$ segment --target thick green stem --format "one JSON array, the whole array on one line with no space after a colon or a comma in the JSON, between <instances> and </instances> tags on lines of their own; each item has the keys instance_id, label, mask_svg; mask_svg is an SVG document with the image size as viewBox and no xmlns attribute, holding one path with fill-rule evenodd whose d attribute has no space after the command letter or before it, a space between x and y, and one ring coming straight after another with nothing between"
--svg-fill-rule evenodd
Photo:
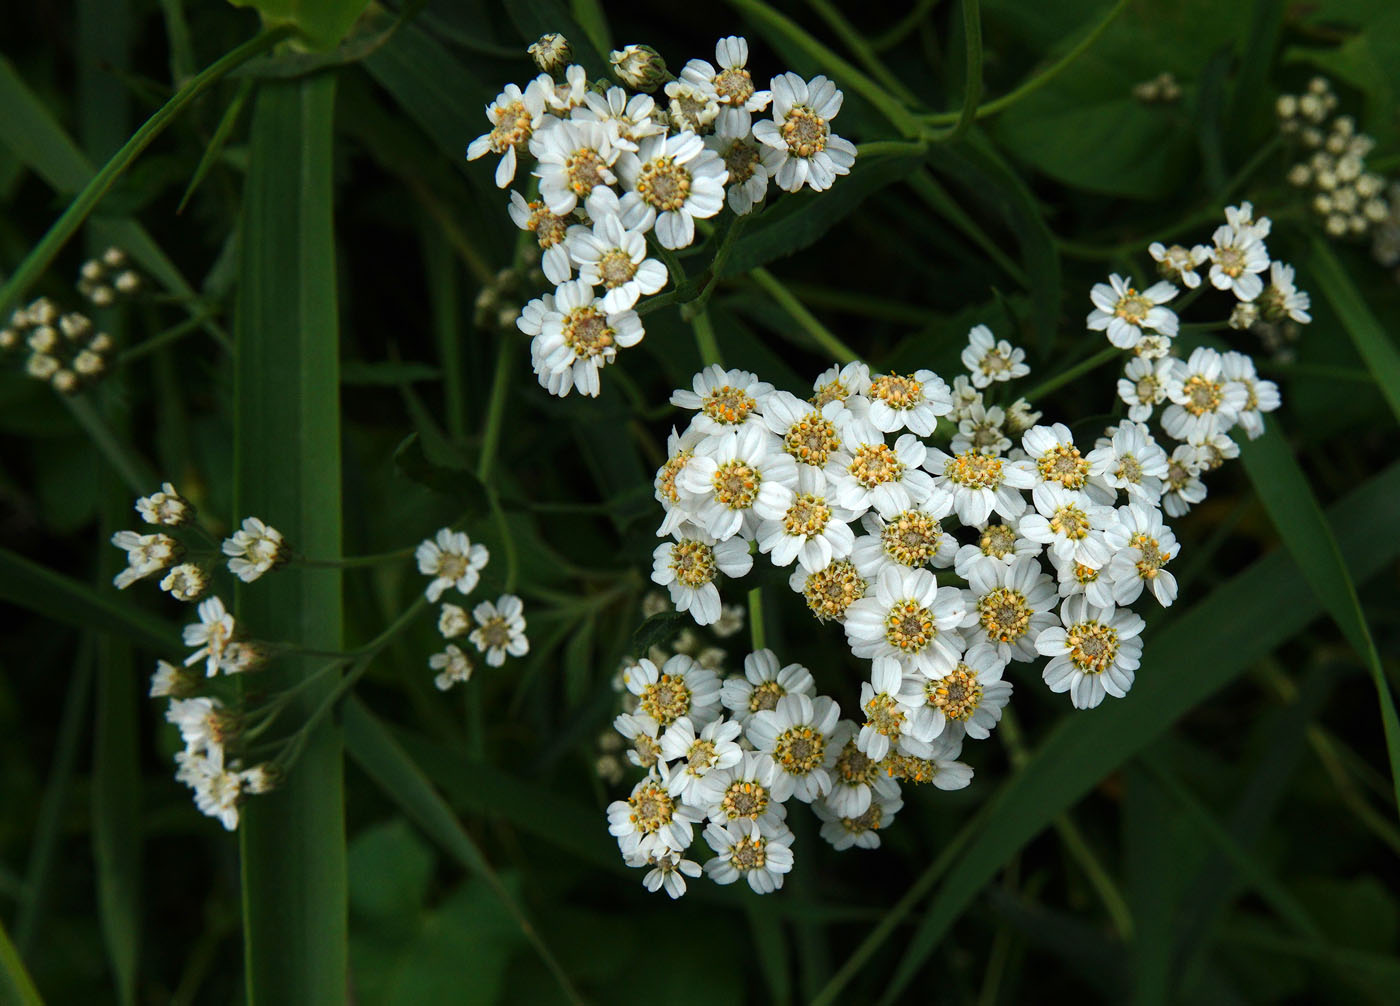
<instances>
[{"instance_id":1,"label":"thick green stem","mask_svg":"<svg viewBox=\"0 0 1400 1006\"><path fill-rule=\"evenodd\" d=\"M713 365L724 366L723 362L710 318L706 311L702 310L690 318L694 333L697 349L705 366Z\"/></svg>"},{"instance_id":2,"label":"thick green stem","mask_svg":"<svg viewBox=\"0 0 1400 1006\"><path fill-rule=\"evenodd\" d=\"M857 361L861 358L815 318L779 280L764 268L752 270L751 278L781 307L793 318L812 340L839 362L844 363Z\"/></svg>"}]
</instances>

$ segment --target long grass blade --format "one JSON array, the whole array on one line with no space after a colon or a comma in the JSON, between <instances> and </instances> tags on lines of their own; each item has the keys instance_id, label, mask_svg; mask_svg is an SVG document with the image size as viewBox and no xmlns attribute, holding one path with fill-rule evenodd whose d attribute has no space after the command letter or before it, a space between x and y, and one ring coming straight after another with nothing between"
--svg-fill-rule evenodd
<instances>
[{"instance_id":1,"label":"long grass blade","mask_svg":"<svg viewBox=\"0 0 1400 1006\"><path fill-rule=\"evenodd\" d=\"M1213 592L1153 637L1134 687L1127 697L1090 713L1073 716L1056 728L1020 772L1007 781L988 803L984 821L958 867L935 896L886 989L888 1002L898 997L923 967L943 936L984 884L1029 840L1093 787L1095 782L1143 748L1186 711L1240 674L1254 661L1306 625L1323 610L1286 555L1277 553L1267 556ZM1331 510L1330 524L1340 529L1342 550L1358 579L1369 577L1400 553L1400 539L1385 532L1400 514L1400 467L1397 463L1375 477ZM816 1001L831 1003L911 909L915 900L906 896L859 946ZM911 892L929 889L922 876L911 884ZM1292 612L1288 620L1277 618L1280 609ZM1231 619L1218 619L1219 611L1231 611Z\"/></svg>"},{"instance_id":2,"label":"long grass blade","mask_svg":"<svg viewBox=\"0 0 1400 1006\"><path fill-rule=\"evenodd\" d=\"M1323 239L1317 237L1311 247L1309 262L1310 270L1376 382L1395 416L1400 420L1400 351L1372 312L1333 251Z\"/></svg>"},{"instance_id":3,"label":"long grass blade","mask_svg":"<svg viewBox=\"0 0 1400 1006\"><path fill-rule=\"evenodd\" d=\"M238 515L255 514L275 525L303 553L333 560L341 554L341 499L338 320L333 223L333 136L335 76L327 74L304 79L262 82L255 96L243 213L235 381L235 508ZM277 790L248 803L241 826L246 980L250 1002L341 1003L346 998L347 939L342 741L339 729L327 718L309 732L297 762ZM308 648L334 652L342 647L341 575L338 569L301 567L283 571L237 591L237 616L264 638L292 640ZM259 689L288 688L321 663L307 658L286 657L260 674ZM335 674L298 691L285 718L289 727L302 723L338 685Z\"/></svg>"},{"instance_id":4,"label":"long grass blade","mask_svg":"<svg viewBox=\"0 0 1400 1006\"><path fill-rule=\"evenodd\" d=\"M419 768L379 721L358 701L353 698L345 704L344 717L347 748L352 757L379 786L428 835L463 865L486 882L512 916L571 1002L582 1002L571 982L516 899L505 886L481 850Z\"/></svg>"},{"instance_id":5,"label":"long grass blade","mask_svg":"<svg viewBox=\"0 0 1400 1006\"><path fill-rule=\"evenodd\" d=\"M0 922L0 1000L18 1006L42 1006L43 1001L18 952L5 929L3 922Z\"/></svg>"}]
</instances>

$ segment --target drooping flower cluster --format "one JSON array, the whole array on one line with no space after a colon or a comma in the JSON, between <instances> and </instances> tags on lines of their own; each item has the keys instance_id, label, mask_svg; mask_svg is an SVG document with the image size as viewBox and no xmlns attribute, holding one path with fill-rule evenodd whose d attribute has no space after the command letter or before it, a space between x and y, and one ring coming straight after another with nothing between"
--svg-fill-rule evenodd
<instances>
[{"instance_id":1,"label":"drooping flower cluster","mask_svg":"<svg viewBox=\"0 0 1400 1006\"><path fill-rule=\"evenodd\" d=\"M452 640L464 635L483 656L489 666L500 667L507 656L522 657L529 651L522 599L512 594L503 594L494 602L482 601L469 611L448 601L442 604L437 625L444 640ZM419 544L415 554L420 572L432 578L424 594L430 602L437 603L445 591L452 587L465 597L474 590L489 559L489 552L482 544L472 542L465 532L442 527L434 537ZM469 680L474 669L471 659L456 643L448 642L444 650L429 657L429 667L438 672L434 683L445 692L455 684Z\"/></svg>"},{"instance_id":2,"label":"drooping flower cluster","mask_svg":"<svg viewBox=\"0 0 1400 1006\"><path fill-rule=\"evenodd\" d=\"M492 129L469 144L467 158L498 156L495 178L500 189L510 186L528 154L539 194L511 192L509 212L517 227L534 235L545 277L555 290L525 304L515 324L531 338L532 365L540 383L554 395L599 394L601 369L645 336L637 302L681 281L672 252L694 243L698 222L713 219L727 206L735 216L747 215L765 199L770 180L787 191L828 189L854 162L855 146L830 130L844 95L823 75L807 80L789 71L772 79L768 89L759 90L748 67L748 42L734 35L717 42L714 62L693 58L674 79L653 49L633 45L612 54L613 70L625 88L588 80L584 67L567 64L568 42L550 34L530 48L543 72L522 88L510 83L485 110ZM660 100L649 93L665 83Z\"/></svg>"}]
</instances>

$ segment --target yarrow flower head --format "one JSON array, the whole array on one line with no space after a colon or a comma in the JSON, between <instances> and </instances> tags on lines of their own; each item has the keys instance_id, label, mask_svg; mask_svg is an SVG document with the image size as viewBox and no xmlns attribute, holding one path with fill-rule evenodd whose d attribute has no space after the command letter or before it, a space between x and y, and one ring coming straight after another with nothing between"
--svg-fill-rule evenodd
<instances>
[{"instance_id":1,"label":"yarrow flower head","mask_svg":"<svg viewBox=\"0 0 1400 1006\"><path fill-rule=\"evenodd\" d=\"M781 153L773 174L778 187L794 193L806 185L817 191L828 189L839 175L848 174L856 154L855 145L831 132L830 122L841 110L844 95L825 76L819 75L806 82L796 73L786 72L771 81L773 119L756 122L753 128L755 139Z\"/></svg>"},{"instance_id":2,"label":"yarrow flower head","mask_svg":"<svg viewBox=\"0 0 1400 1006\"><path fill-rule=\"evenodd\" d=\"M479 581L480 571L489 562L489 553L485 546L472 543L466 532L454 532L449 528L441 528L433 539L423 541L414 552L420 572L432 578L425 592L427 599L435 604L447 588L454 587L462 594L469 594Z\"/></svg>"},{"instance_id":3,"label":"yarrow flower head","mask_svg":"<svg viewBox=\"0 0 1400 1006\"><path fill-rule=\"evenodd\" d=\"M170 526L178 526L186 523L192 519L194 512L193 506L179 494L171 483L164 482L160 491L138 499L135 504L136 510L146 524Z\"/></svg>"},{"instance_id":4,"label":"yarrow flower head","mask_svg":"<svg viewBox=\"0 0 1400 1006\"><path fill-rule=\"evenodd\" d=\"M186 646L197 648L185 659L185 665L189 666L204 660L207 677L213 677L218 673L221 659L234 634L235 620L218 597L212 597L199 604L197 611L199 622L183 627L183 641Z\"/></svg>"},{"instance_id":5,"label":"yarrow flower head","mask_svg":"<svg viewBox=\"0 0 1400 1006\"><path fill-rule=\"evenodd\" d=\"M228 559L229 570L243 582L253 582L264 574L289 558L290 553L281 533L258 518L250 516L243 520L241 528L222 542L222 552Z\"/></svg>"},{"instance_id":6,"label":"yarrow flower head","mask_svg":"<svg viewBox=\"0 0 1400 1006\"><path fill-rule=\"evenodd\" d=\"M529 83L523 91L516 84L507 84L503 91L486 107L486 115L492 127L490 131L475 139L467 148L467 158L474 161L490 152L501 156L495 174L495 183L500 188L505 189L515 177L518 161L518 153L527 150L531 137L543 122L548 98L553 93L553 85L547 75L542 75Z\"/></svg>"},{"instance_id":7,"label":"yarrow flower head","mask_svg":"<svg viewBox=\"0 0 1400 1006\"><path fill-rule=\"evenodd\" d=\"M976 388L985 388L995 382L1003 382L1021 378L1030 373L1030 367L1025 362L1025 350L1013 346L1006 340L997 341L989 328L984 325L976 325L969 332L969 345L962 351L961 359L964 366L969 372L972 383Z\"/></svg>"},{"instance_id":8,"label":"yarrow flower head","mask_svg":"<svg viewBox=\"0 0 1400 1006\"><path fill-rule=\"evenodd\" d=\"M495 667L502 666L507 655L520 658L529 652L529 641L525 634L526 622L523 613L523 602L517 595L504 594L494 603L488 601L482 602L473 609L472 615L477 627L470 633L469 640L484 655L487 665Z\"/></svg>"},{"instance_id":9,"label":"yarrow flower head","mask_svg":"<svg viewBox=\"0 0 1400 1006\"><path fill-rule=\"evenodd\" d=\"M1162 281L1140 292L1121 276L1113 273L1108 284L1096 284L1090 294L1095 309L1088 315L1087 325L1090 330L1105 331L1111 343L1119 348L1133 349L1148 331L1171 338L1178 333L1179 323L1175 312L1161 305L1173 299L1178 292L1178 288L1168 281Z\"/></svg>"},{"instance_id":10,"label":"yarrow flower head","mask_svg":"<svg viewBox=\"0 0 1400 1006\"><path fill-rule=\"evenodd\" d=\"M175 539L162 533L148 534L143 535L132 531L122 531L112 534L111 543L126 552L128 565L113 578L114 585L119 589L126 589L136 582L164 570L176 559L180 552L179 544Z\"/></svg>"}]
</instances>

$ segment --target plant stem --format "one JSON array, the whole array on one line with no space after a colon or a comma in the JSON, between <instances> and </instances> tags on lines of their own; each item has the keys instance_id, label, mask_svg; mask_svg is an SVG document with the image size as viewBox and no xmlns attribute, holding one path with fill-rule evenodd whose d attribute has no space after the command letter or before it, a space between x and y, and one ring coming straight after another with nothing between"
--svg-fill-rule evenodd
<instances>
[{"instance_id":1,"label":"plant stem","mask_svg":"<svg viewBox=\"0 0 1400 1006\"><path fill-rule=\"evenodd\" d=\"M955 125L942 139L950 142L961 138L971 126L977 115L983 88L983 57L979 0L962 0L962 11L965 40L966 77L963 106Z\"/></svg>"},{"instance_id":2,"label":"plant stem","mask_svg":"<svg viewBox=\"0 0 1400 1006\"><path fill-rule=\"evenodd\" d=\"M491 482L503 428L505 407L515 355L508 343L499 346L477 473L478 478L486 488L487 498L506 554L507 574L504 590L508 593L514 591L518 573L518 551L497 489Z\"/></svg>"},{"instance_id":3,"label":"plant stem","mask_svg":"<svg viewBox=\"0 0 1400 1006\"><path fill-rule=\"evenodd\" d=\"M764 620L763 595L761 586L750 589L747 596L752 646L755 651L766 648L766 630Z\"/></svg>"},{"instance_id":4,"label":"plant stem","mask_svg":"<svg viewBox=\"0 0 1400 1006\"><path fill-rule=\"evenodd\" d=\"M855 56L866 70L900 100L909 105L918 106L922 102L896 75L892 73L875 52L871 45L846 19L835 5L827 0L808 0L809 4Z\"/></svg>"},{"instance_id":5,"label":"plant stem","mask_svg":"<svg viewBox=\"0 0 1400 1006\"><path fill-rule=\"evenodd\" d=\"M780 281L764 268L756 268L751 273L751 278L783 308L813 340L839 362L846 363L858 361L860 357L824 326L792 295Z\"/></svg>"},{"instance_id":6,"label":"plant stem","mask_svg":"<svg viewBox=\"0 0 1400 1006\"><path fill-rule=\"evenodd\" d=\"M1105 363L1122 355L1124 351L1110 344L1092 356L1047 379L1020 396L1032 403Z\"/></svg>"},{"instance_id":7,"label":"plant stem","mask_svg":"<svg viewBox=\"0 0 1400 1006\"><path fill-rule=\"evenodd\" d=\"M86 395L60 395L61 399L112 468L120 477L127 488L138 495L143 495L153 490L157 484L155 478L145 460L136 455L130 447L120 442L113 433L110 425L99 416L90 397Z\"/></svg>"},{"instance_id":8,"label":"plant stem","mask_svg":"<svg viewBox=\"0 0 1400 1006\"><path fill-rule=\"evenodd\" d=\"M723 367L723 362L710 318L706 311L702 310L690 318L694 333L696 345L703 363L707 366L714 365Z\"/></svg>"},{"instance_id":9,"label":"plant stem","mask_svg":"<svg viewBox=\"0 0 1400 1006\"><path fill-rule=\"evenodd\" d=\"M117 180L146 148L184 108L230 72L294 32L293 26L284 25L266 31L226 54L180 88L165 105L156 111L108 161L83 189L0 289L0 316L6 316L110 190Z\"/></svg>"}]
</instances>

